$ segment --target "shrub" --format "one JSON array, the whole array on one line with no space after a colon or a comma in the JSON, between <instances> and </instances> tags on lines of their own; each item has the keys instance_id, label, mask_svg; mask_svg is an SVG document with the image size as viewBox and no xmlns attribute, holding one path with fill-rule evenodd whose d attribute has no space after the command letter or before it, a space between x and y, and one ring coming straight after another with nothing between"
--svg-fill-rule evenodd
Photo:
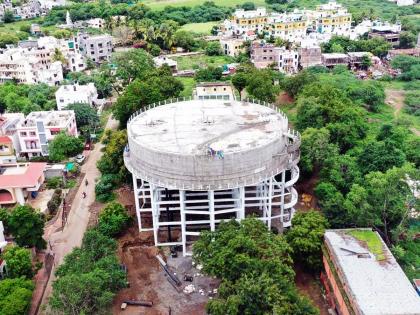
<instances>
[{"instance_id":1,"label":"shrub","mask_svg":"<svg viewBox=\"0 0 420 315\"><path fill-rule=\"evenodd\" d=\"M127 227L130 218L124 206L116 202L112 202L107 205L101 213L99 219L98 227L101 232L106 235L112 236L116 236Z\"/></svg>"},{"instance_id":2,"label":"shrub","mask_svg":"<svg viewBox=\"0 0 420 315\"><path fill-rule=\"evenodd\" d=\"M60 189L56 189L53 194L50 200L47 204L47 208L48 208L50 214L55 214L57 211L61 203L62 199L62 190Z\"/></svg>"},{"instance_id":3,"label":"shrub","mask_svg":"<svg viewBox=\"0 0 420 315\"><path fill-rule=\"evenodd\" d=\"M7 273L7 277L10 278L26 277L27 279L31 279L33 276L33 271L30 250L17 246L12 246L7 248L2 257L6 261L7 267L6 266Z\"/></svg>"},{"instance_id":4,"label":"shrub","mask_svg":"<svg viewBox=\"0 0 420 315\"><path fill-rule=\"evenodd\" d=\"M55 189L61 187L63 184L63 180L61 176L55 176L57 177L52 177L48 179L47 180L46 187L49 189Z\"/></svg>"},{"instance_id":5,"label":"shrub","mask_svg":"<svg viewBox=\"0 0 420 315\"><path fill-rule=\"evenodd\" d=\"M106 174L102 176L101 177L99 181L96 185L95 187L96 199L101 202L108 202L110 201L114 198L113 189L117 182L118 184L118 176L110 174Z\"/></svg>"}]
</instances>

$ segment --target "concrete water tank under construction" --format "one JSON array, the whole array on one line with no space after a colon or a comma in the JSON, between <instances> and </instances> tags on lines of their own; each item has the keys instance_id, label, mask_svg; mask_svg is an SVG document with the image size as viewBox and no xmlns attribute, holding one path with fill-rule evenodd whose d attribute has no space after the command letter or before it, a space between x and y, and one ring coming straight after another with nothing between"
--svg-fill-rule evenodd
<instances>
[{"instance_id":1,"label":"concrete water tank under construction","mask_svg":"<svg viewBox=\"0 0 420 315\"><path fill-rule=\"evenodd\" d=\"M173 100L151 105L141 111L134 113L127 124L128 142L124 155L125 165L133 176L136 210L140 231L153 230L155 246L182 245L184 256L189 254L190 246L203 229L214 230L220 221L234 218L241 219L253 214L266 223L268 227L280 230L290 226L298 196L293 186L299 178L298 162L299 158L300 135L288 128L288 118L274 106L256 101L228 101L221 99L208 100Z\"/></svg>"}]
</instances>

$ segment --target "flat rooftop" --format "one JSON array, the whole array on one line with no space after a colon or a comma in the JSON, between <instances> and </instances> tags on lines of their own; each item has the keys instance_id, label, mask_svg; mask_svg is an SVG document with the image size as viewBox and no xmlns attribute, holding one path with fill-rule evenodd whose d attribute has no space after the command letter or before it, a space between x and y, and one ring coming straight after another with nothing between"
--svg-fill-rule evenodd
<instances>
[{"instance_id":1,"label":"flat rooftop","mask_svg":"<svg viewBox=\"0 0 420 315\"><path fill-rule=\"evenodd\" d=\"M416 315L420 314L420 298L417 294L412 285L388 248L377 233L367 229L345 229L341 230L326 230L324 237L325 241L336 267L340 269L347 292L356 303L360 313L366 315ZM364 254L361 257L357 254Z\"/></svg>"},{"instance_id":2,"label":"flat rooftop","mask_svg":"<svg viewBox=\"0 0 420 315\"><path fill-rule=\"evenodd\" d=\"M209 147L214 150L221 150L225 153L245 151L257 148L279 140L288 129L288 122L287 118L269 107L247 102L215 100L190 100L156 107L142 113L130 121L127 129L129 138L149 149L163 153L186 155L203 155Z\"/></svg>"}]
</instances>

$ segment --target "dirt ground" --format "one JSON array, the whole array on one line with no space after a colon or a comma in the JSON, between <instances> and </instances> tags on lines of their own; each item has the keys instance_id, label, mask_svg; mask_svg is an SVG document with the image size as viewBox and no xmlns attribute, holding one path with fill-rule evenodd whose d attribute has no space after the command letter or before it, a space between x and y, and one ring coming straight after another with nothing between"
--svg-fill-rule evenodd
<instances>
[{"instance_id":1,"label":"dirt ground","mask_svg":"<svg viewBox=\"0 0 420 315\"><path fill-rule=\"evenodd\" d=\"M393 108L394 108L394 115L396 118L404 105L404 101L405 93L403 90L399 90L387 89L385 90L386 98L385 102Z\"/></svg>"},{"instance_id":2,"label":"dirt ground","mask_svg":"<svg viewBox=\"0 0 420 315\"><path fill-rule=\"evenodd\" d=\"M296 274L295 281L298 289L301 293L305 295L311 299L312 303L320 309L320 315L329 315L328 310L328 306L322 294L321 284L319 280L313 275L303 270L301 266L295 265L294 269Z\"/></svg>"},{"instance_id":3,"label":"dirt ground","mask_svg":"<svg viewBox=\"0 0 420 315\"><path fill-rule=\"evenodd\" d=\"M218 287L218 281L212 278L201 276L199 270L192 267L191 258L184 258L180 252L178 258L167 258L168 265L183 283L178 291L171 285L165 277L163 269L159 264L155 256L160 253L164 258L166 256L164 252L153 245L153 232L143 232L139 233L137 225L133 224L124 235L118 239L118 255L121 261L127 268L127 279L129 283L129 287L120 291L114 300L112 311L113 314L129 315L139 314L150 315L185 314L198 315L205 314L205 306L210 296L214 295L214 289ZM145 300L153 302L153 307L129 306L125 310L121 310L121 304L126 300ZM193 283L195 288L195 292L189 294L182 292L184 287ZM192 283L183 281L184 274L194 275L194 279Z\"/></svg>"}]
</instances>

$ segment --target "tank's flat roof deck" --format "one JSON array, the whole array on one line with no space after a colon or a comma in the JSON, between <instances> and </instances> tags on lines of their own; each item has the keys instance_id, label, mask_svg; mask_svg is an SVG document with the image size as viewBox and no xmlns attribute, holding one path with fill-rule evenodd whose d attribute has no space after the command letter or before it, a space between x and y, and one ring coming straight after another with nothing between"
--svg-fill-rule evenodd
<instances>
[{"instance_id":1,"label":"tank's flat roof deck","mask_svg":"<svg viewBox=\"0 0 420 315\"><path fill-rule=\"evenodd\" d=\"M272 109L258 104L236 101L212 100L192 100L159 106L144 112L132 119L128 126L129 137L144 147L161 152L176 154L202 154L208 146L215 150L222 150L226 153L244 151L265 145L281 137L288 127L288 120Z\"/></svg>"}]
</instances>

